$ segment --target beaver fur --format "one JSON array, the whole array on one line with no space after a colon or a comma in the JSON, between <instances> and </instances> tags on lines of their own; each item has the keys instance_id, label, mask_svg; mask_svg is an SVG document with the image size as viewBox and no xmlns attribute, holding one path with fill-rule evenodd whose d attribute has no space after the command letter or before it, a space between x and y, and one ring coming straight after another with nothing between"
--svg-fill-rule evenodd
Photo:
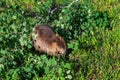
<instances>
[{"instance_id":1,"label":"beaver fur","mask_svg":"<svg viewBox=\"0 0 120 80\"><path fill-rule=\"evenodd\" d=\"M36 25L33 30L32 41L33 39L33 44L36 50L38 50L40 52L46 53L52 55L59 56L60 55L64 55L66 51L66 45L64 39L62 37L55 34L52 29L51 26L47 25L43 24L45 25Z\"/></svg>"}]
</instances>

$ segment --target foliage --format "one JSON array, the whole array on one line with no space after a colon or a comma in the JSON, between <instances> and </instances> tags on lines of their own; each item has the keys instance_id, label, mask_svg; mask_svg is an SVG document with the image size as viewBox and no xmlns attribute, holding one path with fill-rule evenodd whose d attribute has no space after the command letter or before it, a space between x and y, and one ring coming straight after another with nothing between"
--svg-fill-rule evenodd
<instances>
[{"instance_id":1,"label":"foliage","mask_svg":"<svg viewBox=\"0 0 120 80\"><path fill-rule=\"evenodd\" d=\"M19 80L23 79L30 80L28 79L39 80L43 79L46 80L71 80L101 79L120 79L120 41L120 4L119 0L100 0L102 1L94 0L63 0L65 1L57 0L2 0L0 2L0 45L0 79L11 80ZM67 52L65 56L57 57L52 56L45 54L41 54L35 50L34 50L31 39L31 34L33 27L37 24L47 24L51 25L56 33L60 35L65 39L67 46Z\"/></svg>"}]
</instances>

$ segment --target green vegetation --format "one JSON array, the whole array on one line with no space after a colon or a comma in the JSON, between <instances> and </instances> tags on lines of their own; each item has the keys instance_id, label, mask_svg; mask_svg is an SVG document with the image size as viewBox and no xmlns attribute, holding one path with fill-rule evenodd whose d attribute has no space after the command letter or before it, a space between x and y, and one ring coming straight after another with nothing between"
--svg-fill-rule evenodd
<instances>
[{"instance_id":1,"label":"green vegetation","mask_svg":"<svg viewBox=\"0 0 120 80\"><path fill-rule=\"evenodd\" d=\"M72 0L0 0L0 80L90 80L88 79L95 80L119 80L120 78L120 0L80 0L76 1ZM34 50L31 40L31 34L33 27L37 24L47 24L52 25L55 32L60 35L65 39L67 47L67 52L65 56L57 57L52 56L45 54L38 54L38 52Z\"/></svg>"}]
</instances>

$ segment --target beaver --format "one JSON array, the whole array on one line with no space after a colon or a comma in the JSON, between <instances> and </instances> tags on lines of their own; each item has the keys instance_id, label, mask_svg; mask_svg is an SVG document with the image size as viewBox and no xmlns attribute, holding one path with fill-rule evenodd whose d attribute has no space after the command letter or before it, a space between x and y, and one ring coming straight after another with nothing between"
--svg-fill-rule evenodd
<instances>
[{"instance_id":1,"label":"beaver","mask_svg":"<svg viewBox=\"0 0 120 80\"><path fill-rule=\"evenodd\" d=\"M38 50L40 52L46 53L50 55L61 56L59 55L64 55L66 51L66 45L64 39L60 36L55 34L55 32L53 31L51 26L44 24L42 25L36 25L33 29L33 34L32 32L33 35L32 36L33 44L36 50Z\"/></svg>"}]
</instances>

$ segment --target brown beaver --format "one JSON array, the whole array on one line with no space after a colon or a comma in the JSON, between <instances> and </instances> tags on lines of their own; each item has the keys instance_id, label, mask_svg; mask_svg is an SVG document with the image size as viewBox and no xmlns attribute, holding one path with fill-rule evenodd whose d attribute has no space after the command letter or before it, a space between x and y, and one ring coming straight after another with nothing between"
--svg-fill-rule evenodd
<instances>
[{"instance_id":1,"label":"brown beaver","mask_svg":"<svg viewBox=\"0 0 120 80\"><path fill-rule=\"evenodd\" d=\"M46 53L52 55L56 55L57 56L65 54L66 50L66 45L64 39L62 37L55 34L52 29L51 26L47 25L36 25L33 30L33 35L32 36L33 42L35 49L41 52Z\"/></svg>"}]
</instances>

